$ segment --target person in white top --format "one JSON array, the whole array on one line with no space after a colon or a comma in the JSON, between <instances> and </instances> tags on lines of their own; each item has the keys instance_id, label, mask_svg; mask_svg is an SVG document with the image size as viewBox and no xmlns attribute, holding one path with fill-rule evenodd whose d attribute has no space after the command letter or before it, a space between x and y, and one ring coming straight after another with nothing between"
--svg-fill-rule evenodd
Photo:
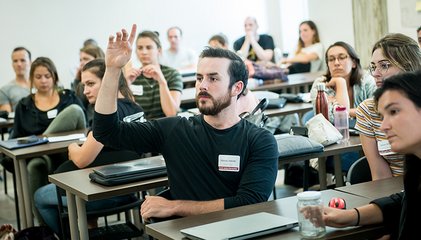
<instances>
[{"instance_id":1,"label":"person in white top","mask_svg":"<svg viewBox=\"0 0 421 240\"><path fill-rule=\"evenodd\" d=\"M309 20L301 23L299 27L299 32L300 36L298 41L298 45L296 50L294 56L289 58L285 58L281 59L281 64L286 64L289 70L289 74L304 72L315 72L323 70L323 58L324 50L323 46L320 41L318 30L316 25L313 21Z\"/></svg>"},{"instance_id":2,"label":"person in white top","mask_svg":"<svg viewBox=\"0 0 421 240\"><path fill-rule=\"evenodd\" d=\"M198 58L197 54L192 49L186 48L182 46L182 32L181 28L175 26L168 29L167 34L168 40L170 44L170 48L163 51L160 60L160 64L168 66L174 68L180 71L188 71L190 70L195 71Z\"/></svg>"},{"instance_id":3,"label":"person in white top","mask_svg":"<svg viewBox=\"0 0 421 240\"><path fill-rule=\"evenodd\" d=\"M23 47L16 47L12 52L12 65L15 72L15 79L6 84L0 88L0 110L9 112L13 112L17 104L21 98L28 96L30 92L29 75L30 68L31 64L31 54L29 50Z\"/></svg>"}]
</instances>

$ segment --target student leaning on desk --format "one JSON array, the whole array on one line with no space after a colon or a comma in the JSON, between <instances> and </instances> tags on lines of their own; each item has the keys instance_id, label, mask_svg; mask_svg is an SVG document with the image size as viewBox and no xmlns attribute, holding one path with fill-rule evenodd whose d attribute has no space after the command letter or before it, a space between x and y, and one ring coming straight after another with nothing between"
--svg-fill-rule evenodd
<instances>
[{"instance_id":1,"label":"student leaning on desk","mask_svg":"<svg viewBox=\"0 0 421 240\"><path fill-rule=\"evenodd\" d=\"M277 174L278 151L275 139L268 131L257 127L247 121L240 118L236 110L238 97L247 85L247 70L242 60L233 52L221 49L207 48L201 53L197 70L196 93L196 102L201 114L188 119L180 117L170 117L158 119L143 123L128 123L118 122L116 111L116 97L117 81L121 73L121 69L130 59L136 28L134 24L130 36L125 29L110 37L106 54L106 62L107 68L95 107L94 128L94 137L105 145L141 152L160 152L166 160L171 199L155 196L147 196L141 207L141 214L144 219L152 217L187 216L215 211L266 201L270 196Z\"/></svg>"},{"instance_id":2,"label":"student leaning on desk","mask_svg":"<svg viewBox=\"0 0 421 240\"><path fill-rule=\"evenodd\" d=\"M404 191L390 196L374 200L370 204L356 208L347 210L342 210L328 207L324 208L323 220L327 226L338 227L342 227L375 224L383 223L386 230L392 239L413 239L419 236L419 220L421 212L421 130L417 119L421 119L421 71L405 73L388 78L380 89L375 92L374 100L380 113L383 118L381 128L385 133L393 151L406 154L404 176ZM309 211L305 211L306 217L310 219L318 219Z\"/></svg>"}]
</instances>

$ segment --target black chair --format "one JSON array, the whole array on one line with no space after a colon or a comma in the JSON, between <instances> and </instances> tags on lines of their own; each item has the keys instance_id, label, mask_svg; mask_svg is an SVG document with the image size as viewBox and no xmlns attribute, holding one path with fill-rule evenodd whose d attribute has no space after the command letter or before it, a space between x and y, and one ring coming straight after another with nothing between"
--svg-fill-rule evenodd
<instances>
[{"instance_id":1,"label":"black chair","mask_svg":"<svg viewBox=\"0 0 421 240\"><path fill-rule=\"evenodd\" d=\"M370 168L367 160L365 156L364 156L359 159L353 163L348 171L347 178L347 183L348 181L351 185L364 182L371 181L372 179Z\"/></svg>"}]
</instances>

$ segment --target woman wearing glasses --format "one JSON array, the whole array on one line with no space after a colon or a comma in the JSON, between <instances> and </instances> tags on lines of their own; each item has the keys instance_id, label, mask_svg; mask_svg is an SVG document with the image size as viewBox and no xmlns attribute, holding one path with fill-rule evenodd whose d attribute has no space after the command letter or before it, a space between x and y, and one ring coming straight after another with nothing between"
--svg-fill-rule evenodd
<instances>
[{"instance_id":1,"label":"woman wearing glasses","mask_svg":"<svg viewBox=\"0 0 421 240\"><path fill-rule=\"evenodd\" d=\"M350 117L355 117L356 108L364 100L371 97L376 88L374 78L369 74L364 72L361 66L359 57L353 48L348 44L344 42L336 42L328 48L325 55L325 59L327 66L327 71L325 75L315 80L311 90L311 99L314 104L317 93L317 85L320 83L326 83L326 93L328 97L329 107L329 120L333 123L334 117L333 111L335 106L340 105L347 107L349 111Z\"/></svg>"},{"instance_id":2,"label":"woman wearing glasses","mask_svg":"<svg viewBox=\"0 0 421 240\"><path fill-rule=\"evenodd\" d=\"M359 105L356 112L357 120L355 128L360 131L360 137L364 153L368 161L371 170L372 180L387 178L394 176L398 176L403 174L403 164L404 156L393 152L384 132L380 128L382 118L378 113L373 99L368 99ZM403 72L421 70L421 51L416 41L406 35L400 34L389 34L378 41L374 46L372 52L372 57L369 69L375 79L377 87L381 87L385 79L393 75Z\"/></svg>"}]
</instances>

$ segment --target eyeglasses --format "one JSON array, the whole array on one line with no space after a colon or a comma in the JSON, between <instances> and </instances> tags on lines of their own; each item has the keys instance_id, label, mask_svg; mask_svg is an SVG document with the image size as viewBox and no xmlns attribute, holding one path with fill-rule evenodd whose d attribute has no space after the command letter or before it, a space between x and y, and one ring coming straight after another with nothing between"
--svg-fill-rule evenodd
<instances>
[{"instance_id":1,"label":"eyeglasses","mask_svg":"<svg viewBox=\"0 0 421 240\"><path fill-rule=\"evenodd\" d=\"M378 69L379 73L381 74L385 74L388 70L391 64L390 62L379 62L377 67L376 63L375 65L374 63L370 64L369 68L370 74L374 76L376 70Z\"/></svg>"},{"instance_id":2,"label":"eyeglasses","mask_svg":"<svg viewBox=\"0 0 421 240\"><path fill-rule=\"evenodd\" d=\"M342 63L350 56L343 54L338 55L337 57L333 56L329 56L327 60L328 60L329 63L334 63L337 59L338 61L338 62Z\"/></svg>"}]
</instances>

